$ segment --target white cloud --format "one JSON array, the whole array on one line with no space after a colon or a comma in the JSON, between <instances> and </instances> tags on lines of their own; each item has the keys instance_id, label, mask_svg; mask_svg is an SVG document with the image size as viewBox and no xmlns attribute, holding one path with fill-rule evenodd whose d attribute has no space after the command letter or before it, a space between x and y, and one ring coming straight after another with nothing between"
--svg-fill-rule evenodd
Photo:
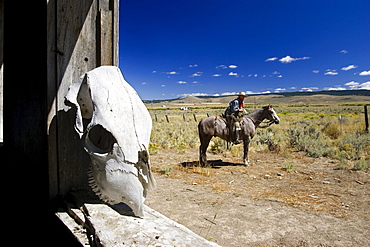
<instances>
[{"instance_id":1,"label":"white cloud","mask_svg":"<svg viewBox=\"0 0 370 247\"><path fill-rule=\"evenodd\" d=\"M234 72L231 72L227 75L232 76L238 76L238 73Z\"/></svg>"},{"instance_id":2,"label":"white cloud","mask_svg":"<svg viewBox=\"0 0 370 247\"><path fill-rule=\"evenodd\" d=\"M161 87L165 87L164 83L163 85L162 83Z\"/></svg>"},{"instance_id":3,"label":"white cloud","mask_svg":"<svg viewBox=\"0 0 370 247\"><path fill-rule=\"evenodd\" d=\"M166 72L166 74L175 75L175 74L179 74L179 73L175 71L170 71L172 72Z\"/></svg>"},{"instance_id":4,"label":"white cloud","mask_svg":"<svg viewBox=\"0 0 370 247\"><path fill-rule=\"evenodd\" d=\"M220 94L223 96L236 95L236 92L225 92Z\"/></svg>"},{"instance_id":5,"label":"white cloud","mask_svg":"<svg viewBox=\"0 0 370 247\"><path fill-rule=\"evenodd\" d=\"M228 67L224 65L220 65L215 67L217 68L215 69L225 69Z\"/></svg>"},{"instance_id":6,"label":"white cloud","mask_svg":"<svg viewBox=\"0 0 370 247\"><path fill-rule=\"evenodd\" d=\"M361 83L354 81L352 81L345 84L345 85L350 87L350 89L361 89L370 90L370 81L365 82L360 84Z\"/></svg>"},{"instance_id":7,"label":"white cloud","mask_svg":"<svg viewBox=\"0 0 370 247\"><path fill-rule=\"evenodd\" d=\"M277 77L282 78L283 76L282 75L278 75Z\"/></svg>"},{"instance_id":8,"label":"white cloud","mask_svg":"<svg viewBox=\"0 0 370 247\"><path fill-rule=\"evenodd\" d=\"M217 95L213 95L205 93L186 93L184 94L179 94L176 96L181 97L196 96L215 96Z\"/></svg>"},{"instance_id":9,"label":"white cloud","mask_svg":"<svg viewBox=\"0 0 370 247\"><path fill-rule=\"evenodd\" d=\"M293 61L295 61L295 59L291 57L289 55L280 59L279 60L280 62L285 63L289 63Z\"/></svg>"},{"instance_id":10,"label":"white cloud","mask_svg":"<svg viewBox=\"0 0 370 247\"><path fill-rule=\"evenodd\" d=\"M313 92L311 91L316 90L319 88L317 87L302 87L300 91L303 91L304 90L308 92Z\"/></svg>"},{"instance_id":11,"label":"white cloud","mask_svg":"<svg viewBox=\"0 0 370 247\"><path fill-rule=\"evenodd\" d=\"M342 50L339 52L345 54L349 52L346 50Z\"/></svg>"},{"instance_id":12,"label":"white cloud","mask_svg":"<svg viewBox=\"0 0 370 247\"><path fill-rule=\"evenodd\" d=\"M349 66L341 68L341 70L347 71L358 67L358 66L353 65L349 65Z\"/></svg>"},{"instance_id":13,"label":"white cloud","mask_svg":"<svg viewBox=\"0 0 370 247\"><path fill-rule=\"evenodd\" d=\"M327 87L323 89L325 90L332 91L336 91L345 90L347 89L339 85L338 86L332 87Z\"/></svg>"},{"instance_id":14,"label":"white cloud","mask_svg":"<svg viewBox=\"0 0 370 247\"><path fill-rule=\"evenodd\" d=\"M187 84L187 82L185 81L179 81L176 83L181 84Z\"/></svg>"},{"instance_id":15,"label":"white cloud","mask_svg":"<svg viewBox=\"0 0 370 247\"><path fill-rule=\"evenodd\" d=\"M234 69L238 67L237 65L229 65L228 67L232 69Z\"/></svg>"},{"instance_id":16,"label":"white cloud","mask_svg":"<svg viewBox=\"0 0 370 247\"><path fill-rule=\"evenodd\" d=\"M260 93L262 94L268 94L272 92L268 90L266 91Z\"/></svg>"},{"instance_id":17,"label":"white cloud","mask_svg":"<svg viewBox=\"0 0 370 247\"><path fill-rule=\"evenodd\" d=\"M370 90L370 81L366 81L368 82L365 82L361 84L360 83L360 88L358 89L363 89Z\"/></svg>"},{"instance_id":18,"label":"white cloud","mask_svg":"<svg viewBox=\"0 0 370 247\"><path fill-rule=\"evenodd\" d=\"M300 60L307 60L311 58L309 57L302 57L300 58L295 58L295 61Z\"/></svg>"},{"instance_id":19,"label":"white cloud","mask_svg":"<svg viewBox=\"0 0 370 247\"><path fill-rule=\"evenodd\" d=\"M278 59L278 57L270 57L272 58L268 58L264 61L266 62L270 61L274 61Z\"/></svg>"},{"instance_id":20,"label":"white cloud","mask_svg":"<svg viewBox=\"0 0 370 247\"><path fill-rule=\"evenodd\" d=\"M222 75L220 74L216 74L212 75L214 77L218 77Z\"/></svg>"},{"instance_id":21,"label":"white cloud","mask_svg":"<svg viewBox=\"0 0 370 247\"><path fill-rule=\"evenodd\" d=\"M193 74L189 77L193 77L202 76L203 72L197 72Z\"/></svg>"},{"instance_id":22,"label":"white cloud","mask_svg":"<svg viewBox=\"0 0 370 247\"><path fill-rule=\"evenodd\" d=\"M248 95L259 94L268 94L272 92L270 91L256 92L250 91L246 91L244 92ZM236 92L225 92L220 94L222 95L220 96L226 96L235 95L238 93Z\"/></svg>"},{"instance_id":23,"label":"white cloud","mask_svg":"<svg viewBox=\"0 0 370 247\"><path fill-rule=\"evenodd\" d=\"M144 85L147 85L149 83L146 82L144 82L140 84Z\"/></svg>"},{"instance_id":24,"label":"white cloud","mask_svg":"<svg viewBox=\"0 0 370 247\"><path fill-rule=\"evenodd\" d=\"M313 70L312 72L315 73L319 73L321 71L317 70Z\"/></svg>"},{"instance_id":25,"label":"white cloud","mask_svg":"<svg viewBox=\"0 0 370 247\"><path fill-rule=\"evenodd\" d=\"M370 75L370 70L366 71L363 71L358 75L363 76Z\"/></svg>"},{"instance_id":26,"label":"white cloud","mask_svg":"<svg viewBox=\"0 0 370 247\"><path fill-rule=\"evenodd\" d=\"M284 91L287 89L283 88L276 88L274 92L277 93L282 92L280 91Z\"/></svg>"},{"instance_id":27,"label":"white cloud","mask_svg":"<svg viewBox=\"0 0 370 247\"><path fill-rule=\"evenodd\" d=\"M189 67L198 67L198 65L196 64L192 65L189 65Z\"/></svg>"},{"instance_id":28,"label":"white cloud","mask_svg":"<svg viewBox=\"0 0 370 247\"><path fill-rule=\"evenodd\" d=\"M156 73L158 72L154 70L153 72L152 70L152 73Z\"/></svg>"},{"instance_id":29,"label":"white cloud","mask_svg":"<svg viewBox=\"0 0 370 247\"><path fill-rule=\"evenodd\" d=\"M196 84L198 83L198 81L194 81L191 83Z\"/></svg>"},{"instance_id":30,"label":"white cloud","mask_svg":"<svg viewBox=\"0 0 370 247\"><path fill-rule=\"evenodd\" d=\"M277 75L281 73L277 71L273 71L275 72L272 72L272 74Z\"/></svg>"},{"instance_id":31,"label":"white cloud","mask_svg":"<svg viewBox=\"0 0 370 247\"><path fill-rule=\"evenodd\" d=\"M360 83L354 81L350 81L352 82L345 83L345 86L349 86L351 90L352 89L357 89L359 87Z\"/></svg>"},{"instance_id":32,"label":"white cloud","mask_svg":"<svg viewBox=\"0 0 370 247\"><path fill-rule=\"evenodd\" d=\"M270 91L257 92L249 91L244 92L248 95L259 94L268 94L272 92Z\"/></svg>"},{"instance_id":33,"label":"white cloud","mask_svg":"<svg viewBox=\"0 0 370 247\"><path fill-rule=\"evenodd\" d=\"M333 71L329 71L324 74L325 75L336 75L339 73L337 72Z\"/></svg>"},{"instance_id":34,"label":"white cloud","mask_svg":"<svg viewBox=\"0 0 370 247\"><path fill-rule=\"evenodd\" d=\"M288 55L287 56L280 59L278 60L282 63L290 63L294 61L302 60L306 60L311 58L309 57L304 57L298 58L294 58Z\"/></svg>"}]
</instances>

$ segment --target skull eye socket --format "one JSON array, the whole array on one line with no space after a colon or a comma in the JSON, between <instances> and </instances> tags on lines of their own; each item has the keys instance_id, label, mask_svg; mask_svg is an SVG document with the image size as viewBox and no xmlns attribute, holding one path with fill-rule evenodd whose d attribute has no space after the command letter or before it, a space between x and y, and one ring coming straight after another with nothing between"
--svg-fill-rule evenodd
<instances>
[{"instance_id":1,"label":"skull eye socket","mask_svg":"<svg viewBox=\"0 0 370 247\"><path fill-rule=\"evenodd\" d=\"M86 140L86 144L88 148L92 151L96 153L108 153L112 151L114 143L117 143L117 141L111 133L105 129L100 125L96 125L90 129L87 135Z\"/></svg>"}]
</instances>

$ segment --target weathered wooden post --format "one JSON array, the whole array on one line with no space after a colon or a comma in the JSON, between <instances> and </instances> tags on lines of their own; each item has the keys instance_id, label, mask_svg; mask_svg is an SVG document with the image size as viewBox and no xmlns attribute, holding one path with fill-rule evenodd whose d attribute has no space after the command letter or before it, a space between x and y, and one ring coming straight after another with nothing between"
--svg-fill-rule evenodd
<instances>
[{"instance_id":1,"label":"weathered wooden post","mask_svg":"<svg viewBox=\"0 0 370 247\"><path fill-rule=\"evenodd\" d=\"M48 0L47 5L47 38L46 43L47 75L46 82L48 114L47 118L49 183L49 192L50 198L64 195L73 188L75 190L89 190L87 172L90 168L90 160L76 134L73 125L76 114L76 108L66 105L64 99L70 85L78 80L84 73L102 65L118 65L118 0L56 1Z\"/></svg>"},{"instance_id":2,"label":"weathered wooden post","mask_svg":"<svg viewBox=\"0 0 370 247\"><path fill-rule=\"evenodd\" d=\"M167 123L168 122L169 124L169 119L167 115L165 115Z\"/></svg>"},{"instance_id":3,"label":"weathered wooden post","mask_svg":"<svg viewBox=\"0 0 370 247\"><path fill-rule=\"evenodd\" d=\"M185 122L186 121L185 116L185 114L183 114L183 121Z\"/></svg>"},{"instance_id":4,"label":"weathered wooden post","mask_svg":"<svg viewBox=\"0 0 370 247\"><path fill-rule=\"evenodd\" d=\"M195 114L193 114L193 116L196 123L197 121L197 119Z\"/></svg>"},{"instance_id":5,"label":"weathered wooden post","mask_svg":"<svg viewBox=\"0 0 370 247\"><path fill-rule=\"evenodd\" d=\"M158 119L156 114L154 114L155 118L155 121L158 122Z\"/></svg>"},{"instance_id":6,"label":"weathered wooden post","mask_svg":"<svg viewBox=\"0 0 370 247\"><path fill-rule=\"evenodd\" d=\"M367 104L365 104L364 107L365 121L365 131L368 132L369 132L369 124L368 115L367 108Z\"/></svg>"}]
</instances>

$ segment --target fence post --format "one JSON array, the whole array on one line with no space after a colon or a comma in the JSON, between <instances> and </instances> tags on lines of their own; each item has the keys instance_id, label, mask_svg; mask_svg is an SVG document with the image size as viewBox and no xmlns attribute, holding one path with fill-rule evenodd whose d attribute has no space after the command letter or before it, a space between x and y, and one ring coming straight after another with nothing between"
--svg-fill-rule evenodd
<instances>
[{"instance_id":1,"label":"fence post","mask_svg":"<svg viewBox=\"0 0 370 247\"><path fill-rule=\"evenodd\" d=\"M158 122L158 119L156 114L154 114L155 118L155 121Z\"/></svg>"},{"instance_id":2,"label":"fence post","mask_svg":"<svg viewBox=\"0 0 370 247\"><path fill-rule=\"evenodd\" d=\"M193 116L196 123L197 121L197 119L195 114L193 114Z\"/></svg>"},{"instance_id":3,"label":"fence post","mask_svg":"<svg viewBox=\"0 0 370 247\"><path fill-rule=\"evenodd\" d=\"M169 124L169 119L167 115L165 115L167 121Z\"/></svg>"},{"instance_id":4,"label":"fence post","mask_svg":"<svg viewBox=\"0 0 370 247\"><path fill-rule=\"evenodd\" d=\"M185 114L183 114L183 118L184 122L186 121L185 116Z\"/></svg>"},{"instance_id":5,"label":"fence post","mask_svg":"<svg viewBox=\"0 0 370 247\"><path fill-rule=\"evenodd\" d=\"M369 124L368 115L367 108L367 104L365 104L364 107L365 121L365 131L368 132L369 132Z\"/></svg>"}]
</instances>

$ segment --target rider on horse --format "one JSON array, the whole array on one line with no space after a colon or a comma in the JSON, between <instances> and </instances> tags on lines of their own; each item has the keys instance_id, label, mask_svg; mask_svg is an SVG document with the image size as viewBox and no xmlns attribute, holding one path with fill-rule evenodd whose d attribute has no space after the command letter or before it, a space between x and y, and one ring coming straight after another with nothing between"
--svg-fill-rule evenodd
<instances>
[{"instance_id":1,"label":"rider on horse","mask_svg":"<svg viewBox=\"0 0 370 247\"><path fill-rule=\"evenodd\" d=\"M240 93L236 94L239 97L229 102L229 107L225 110L225 116L229 127L229 131L231 139L231 140L234 144L238 144L240 143L239 136L239 131L241 130L240 125L240 118L239 113L246 111L242 108L244 107L244 102L243 102L246 95L244 92L238 92Z\"/></svg>"}]
</instances>

